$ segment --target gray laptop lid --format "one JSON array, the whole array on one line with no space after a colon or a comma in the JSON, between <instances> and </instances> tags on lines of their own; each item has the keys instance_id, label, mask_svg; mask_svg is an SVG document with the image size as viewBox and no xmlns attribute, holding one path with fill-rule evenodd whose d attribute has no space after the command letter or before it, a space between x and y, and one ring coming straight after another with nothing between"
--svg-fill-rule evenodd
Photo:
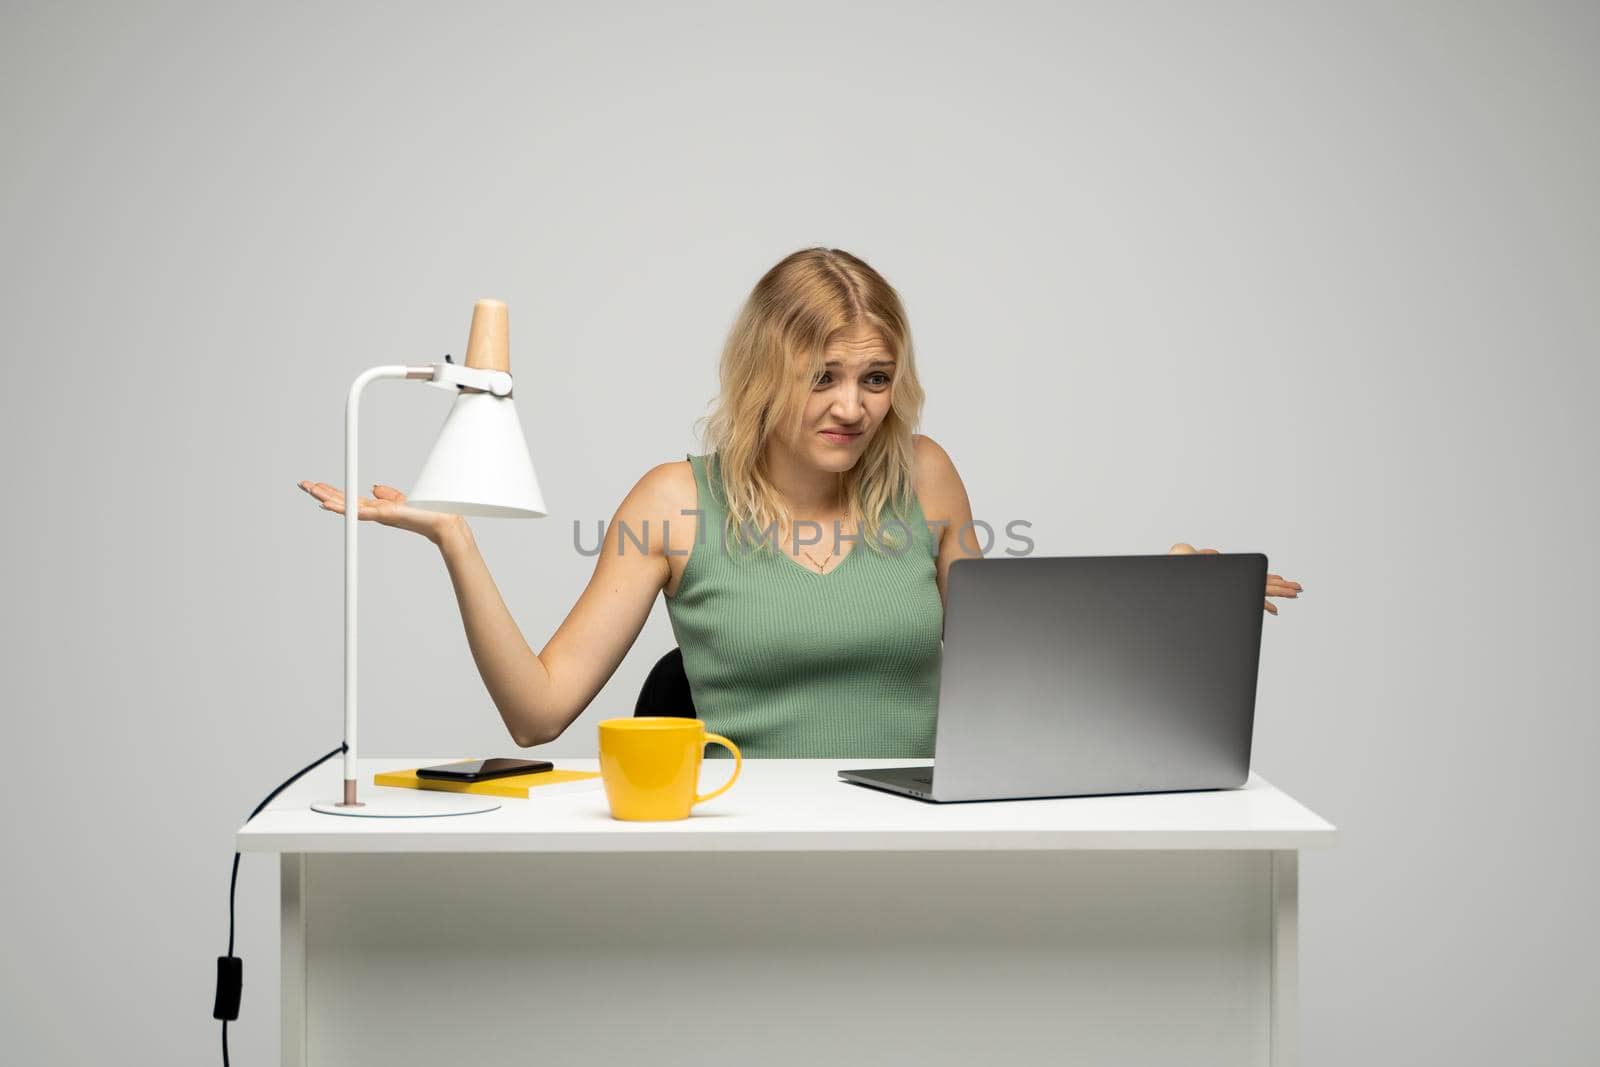
<instances>
[{"instance_id":1,"label":"gray laptop lid","mask_svg":"<svg viewBox=\"0 0 1600 1067\"><path fill-rule=\"evenodd\" d=\"M1267 562L1262 554L960 559L949 567L932 796L939 800L969 800L1238 787L1248 776Z\"/></svg>"}]
</instances>

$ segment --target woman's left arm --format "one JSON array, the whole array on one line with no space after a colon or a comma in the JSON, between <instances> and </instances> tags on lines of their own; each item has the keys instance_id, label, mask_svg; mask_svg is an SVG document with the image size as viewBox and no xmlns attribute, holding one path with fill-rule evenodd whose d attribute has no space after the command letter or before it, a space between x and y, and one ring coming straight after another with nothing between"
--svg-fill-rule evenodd
<instances>
[{"instance_id":1,"label":"woman's left arm","mask_svg":"<svg viewBox=\"0 0 1600 1067\"><path fill-rule=\"evenodd\" d=\"M947 604L947 579L950 564L958 558L983 558L980 534L974 527L970 502L962 480L948 454L930 438L920 434L914 436L914 480L920 505L937 543L937 581L942 604Z\"/></svg>"},{"instance_id":2,"label":"woman's left arm","mask_svg":"<svg viewBox=\"0 0 1600 1067\"><path fill-rule=\"evenodd\" d=\"M1265 592L1267 597L1276 596L1296 598L1303 588L1300 582L1286 580L1282 576L1268 573ZM1197 549L1190 544L1181 542L1172 546L1168 554L1219 554L1215 548ZM1269 600L1264 602L1264 609L1274 615L1278 614L1278 607Z\"/></svg>"},{"instance_id":3,"label":"woman's left arm","mask_svg":"<svg viewBox=\"0 0 1600 1067\"><path fill-rule=\"evenodd\" d=\"M937 580L942 604L947 605L947 578L950 565L957 558L982 558L981 540L974 525L970 502L961 478L948 454L931 437L914 435L914 480L925 519L934 530L938 545ZM1267 574L1265 593L1267 597L1297 598L1303 587L1298 581L1290 581L1277 574ZM1180 542L1171 547L1169 554L1218 554L1215 548L1197 549L1191 544ZM1269 600L1264 600L1264 610L1275 616L1279 608Z\"/></svg>"}]
</instances>

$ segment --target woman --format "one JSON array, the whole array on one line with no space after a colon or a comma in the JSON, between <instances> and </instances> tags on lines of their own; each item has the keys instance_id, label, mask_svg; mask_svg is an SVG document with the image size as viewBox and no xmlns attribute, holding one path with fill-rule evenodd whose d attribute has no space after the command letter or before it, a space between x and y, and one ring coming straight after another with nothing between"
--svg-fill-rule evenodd
<instances>
[{"instance_id":1,"label":"woman","mask_svg":"<svg viewBox=\"0 0 1600 1067\"><path fill-rule=\"evenodd\" d=\"M653 467L630 491L608 525L592 578L570 613L542 651L535 656L499 596L464 517L409 508L403 493L382 484L360 501L358 517L421 533L440 548L456 592L472 655L512 738L522 748L554 740L583 712L616 670L640 632L658 593L664 595L700 718L752 757L932 757L944 599L951 562L980 553L966 488L946 452L916 431L923 400L906 316L896 291L869 265L844 251L812 248L785 257L757 283L733 327L722 354L720 400L709 421L707 454ZM325 509L343 514L343 494L325 483L299 482ZM1267 595L1295 597L1301 586L1269 574Z\"/></svg>"}]
</instances>

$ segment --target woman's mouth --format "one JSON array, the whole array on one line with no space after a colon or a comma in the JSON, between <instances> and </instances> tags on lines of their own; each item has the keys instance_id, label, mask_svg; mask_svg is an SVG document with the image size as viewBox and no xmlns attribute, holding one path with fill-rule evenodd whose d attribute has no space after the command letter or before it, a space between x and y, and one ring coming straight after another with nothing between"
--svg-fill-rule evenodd
<instances>
[{"instance_id":1,"label":"woman's mouth","mask_svg":"<svg viewBox=\"0 0 1600 1067\"><path fill-rule=\"evenodd\" d=\"M846 445L852 443L860 436L859 432L850 433L844 432L820 431L821 435L828 441L834 444Z\"/></svg>"}]
</instances>

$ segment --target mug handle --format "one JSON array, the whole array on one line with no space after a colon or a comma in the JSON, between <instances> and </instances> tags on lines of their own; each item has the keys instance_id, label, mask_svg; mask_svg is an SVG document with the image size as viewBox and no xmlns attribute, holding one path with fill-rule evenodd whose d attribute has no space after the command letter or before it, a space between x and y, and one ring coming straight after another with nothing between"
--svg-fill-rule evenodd
<instances>
[{"instance_id":1,"label":"mug handle","mask_svg":"<svg viewBox=\"0 0 1600 1067\"><path fill-rule=\"evenodd\" d=\"M742 758L738 747L726 738L719 735L707 733L705 737L705 742L719 744L732 752L735 760L735 768L729 780L721 787L710 793L702 795L696 794L691 806L698 804L716 797L727 791L738 778L742 765Z\"/></svg>"}]
</instances>

